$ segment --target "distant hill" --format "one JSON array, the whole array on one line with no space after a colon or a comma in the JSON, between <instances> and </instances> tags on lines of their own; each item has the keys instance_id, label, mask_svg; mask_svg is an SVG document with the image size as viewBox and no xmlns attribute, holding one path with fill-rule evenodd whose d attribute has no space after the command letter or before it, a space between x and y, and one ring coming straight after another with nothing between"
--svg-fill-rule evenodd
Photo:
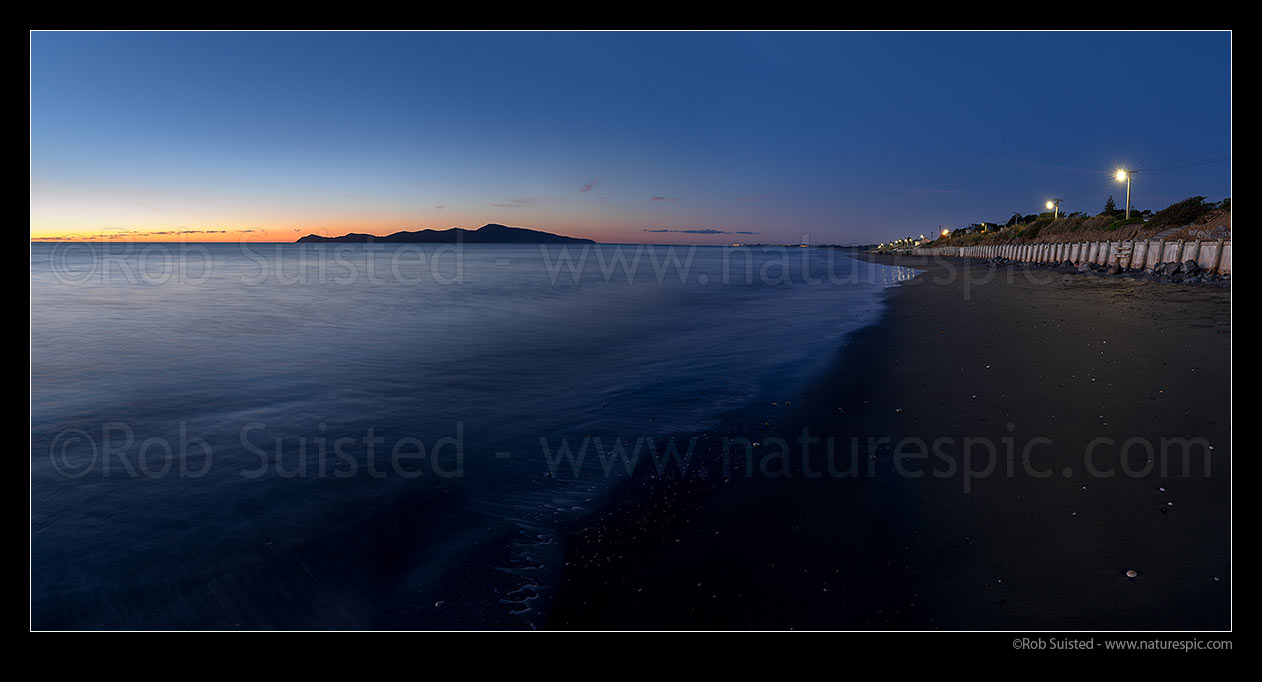
<instances>
[{"instance_id":1,"label":"distant hill","mask_svg":"<svg viewBox=\"0 0 1262 682\"><path fill-rule=\"evenodd\" d=\"M593 244L593 240L559 235L530 229L493 224L487 224L475 231L457 227L441 230L400 231L384 237L360 233L352 233L336 237L326 237L312 234L299 238L296 243L363 243L367 242L388 243L454 243L477 244L553 244L558 243L581 244Z\"/></svg>"}]
</instances>

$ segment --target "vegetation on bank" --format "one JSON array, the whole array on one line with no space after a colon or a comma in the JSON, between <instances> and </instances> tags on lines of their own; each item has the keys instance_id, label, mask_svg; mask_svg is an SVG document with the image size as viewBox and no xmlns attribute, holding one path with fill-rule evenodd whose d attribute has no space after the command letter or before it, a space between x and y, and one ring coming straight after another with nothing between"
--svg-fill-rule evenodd
<instances>
[{"instance_id":1,"label":"vegetation on bank","mask_svg":"<svg viewBox=\"0 0 1262 682\"><path fill-rule=\"evenodd\" d=\"M1170 239L1229 239L1231 227L1230 197L1218 202L1207 202L1205 197L1195 196L1176 203L1157 212L1132 210L1130 219L1125 218L1125 211L1117 209L1111 197L1100 214L1090 215L1078 212L1054 218L1052 212L1023 216L1015 213L1005 225L981 223L983 230L973 226L955 231L923 245L931 247L1010 243L1014 242L1037 243L1148 239L1167 232Z\"/></svg>"}]
</instances>

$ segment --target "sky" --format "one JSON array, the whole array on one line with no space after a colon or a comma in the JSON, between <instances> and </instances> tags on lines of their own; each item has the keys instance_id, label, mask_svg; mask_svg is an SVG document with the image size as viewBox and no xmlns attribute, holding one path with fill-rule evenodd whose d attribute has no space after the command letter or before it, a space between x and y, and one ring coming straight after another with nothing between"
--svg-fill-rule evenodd
<instances>
[{"instance_id":1,"label":"sky","mask_svg":"<svg viewBox=\"0 0 1262 682\"><path fill-rule=\"evenodd\" d=\"M1063 197L1062 211L1100 212L1109 194L1122 206L1126 189L1111 178L1116 167L1133 168L1133 205L1155 210L1195 194L1218 200L1230 194L1231 36L1226 32L897 32L33 32L30 36L30 231L34 240L106 238L145 241L290 241L307 234L376 233L501 223L615 243L871 243L1040 211L1047 198Z\"/></svg>"}]
</instances>

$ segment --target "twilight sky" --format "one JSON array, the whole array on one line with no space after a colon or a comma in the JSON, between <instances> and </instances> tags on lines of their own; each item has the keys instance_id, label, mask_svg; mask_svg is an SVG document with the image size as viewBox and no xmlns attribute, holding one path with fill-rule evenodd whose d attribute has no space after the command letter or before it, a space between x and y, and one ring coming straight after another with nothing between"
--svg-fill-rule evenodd
<instances>
[{"instance_id":1,"label":"twilight sky","mask_svg":"<svg viewBox=\"0 0 1262 682\"><path fill-rule=\"evenodd\" d=\"M31 238L108 236L146 241L215 240L289 241L308 233L374 232L503 223L607 241L674 243L786 242L841 243L871 242L1039 211L1048 196L1064 197L1063 211L1099 211L1109 193L1122 205L1125 189L1109 178L1119 164L1137 168L1132 198L1136 207L1157 209L1193 194L1218 200L1230 194L1231 46L1230 33L63 33L31 33Z\"/></svg>"}]
</instances>

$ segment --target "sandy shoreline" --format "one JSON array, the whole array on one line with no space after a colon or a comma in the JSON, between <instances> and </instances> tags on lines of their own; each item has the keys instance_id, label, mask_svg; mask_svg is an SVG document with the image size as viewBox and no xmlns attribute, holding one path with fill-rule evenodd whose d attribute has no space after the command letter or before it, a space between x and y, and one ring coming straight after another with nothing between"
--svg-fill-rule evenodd
<instances>
[{"instance_id":1,"label":"sandy shoreline","mask_svg":"<svg viewBox=\"0 0 1262 682\"><path fill-rule=\"evenodd\" d=\"M567 533L567 567L547 624L551 628L1104 629L1223 629L1230 626L1230 290L1081 275L1017 266L889 257L883 261L928 269L920 278L890 291L884 320L848 337L836 370L790 407L755 407L704 437L702 459L717 471L718 442L726 435L760 442L751 476L738 449L729 476L639 477L601 511ZM1186 465L1180 440L1161 453L1163 437L1188 439L1192 453ZM801 456L802 429L809 429L808 456ZM777 437L793 450L780 458ZM832 474L826 450L833 441Z\"/></svg>"}]
</instances>

